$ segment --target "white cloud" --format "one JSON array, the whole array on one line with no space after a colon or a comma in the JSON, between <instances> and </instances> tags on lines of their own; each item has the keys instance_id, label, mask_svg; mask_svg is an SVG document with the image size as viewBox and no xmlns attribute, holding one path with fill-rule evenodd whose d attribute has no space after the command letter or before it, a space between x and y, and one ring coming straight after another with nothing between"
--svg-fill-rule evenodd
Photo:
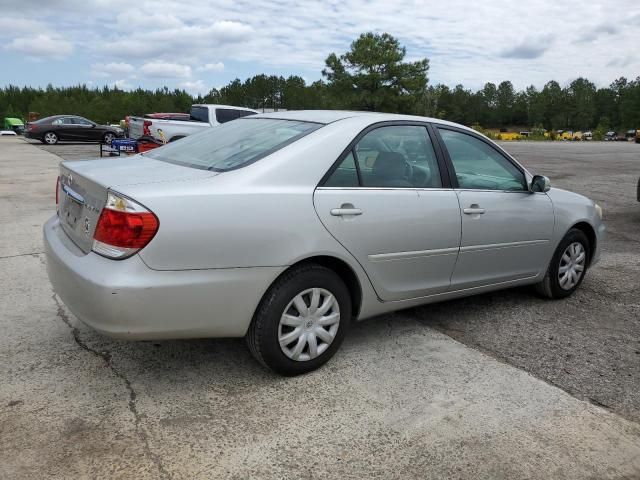
<instances>
[{"instance_id":1,"label":"white cloud","mask_svg":"<svg viewBox=\"0 0 640 480\"><path fill-rule=\"evenodd\" d=\"M31 57L49 57L60 58L65 57L71 54L73 50L73 44L66 40L49 36L45 34L40 34L30 37L22 37L16 38L9 43L6 48Z\"/></svg>"},{"instance_id":2,"label":"white cloud","mask_svg":"<svg viewBox=\"0 0 640 480\"><path fill-rule=\"evenodd\" d=\"M128 8L117 14L116 19L117 27L121 30L130 32L135 28L140 28L147 29L151 24L155 28L160 29L173 28L182 26L183 24L177 17L171 14L163 12L163 13L150 11L146 11L141 9Z\"/></svg>"},{"instance_id":3,"label":"white cloud","mask_svg":"<svg viewBox=\"0 0 640 480\"><path fill-rule=\"evenodd\" d=\"M46 29L45 24L28 18L12 17L0 17L0 31L3 36L30 33L37 31L41 32Z\"/></svg>"},{"instance_id":4,"label":"white cloud","mask_svg":"<svg viewBox=\"0 0 640 480\"><path fill-rule=\"evenodd\" d=\"M107 43L102 42L98 47L102 50L110 52L117 51L121 57L130 58L140 58L159 57L168 61L176 58L196 60L217 51L224 52L224 47L231 44L246 43L253 30L252 26L241 22L224 20L215 22L211 24L204 22L193 24L184 24L171 28L156 28L150 22L151 28L141 28L127 33L126 38L119 38Z\"/></svg>"},{"instance_id":5,"label":"white cloud","mask_svg":"<svg viewBox=\"0 0 640 480\"><path fill-rule=\"evenodd\" d=\"M207 93L210 89L205 84L202 80L197 80L193 81L188 81L179 83L178 86L179 88L183 89L192 94L202 94Z\"/></svg>"},{"instance_id":6,"label":"white cloud","mask_svg":"<svg viewBox=\"0 0 640 480\"><path fill-rule=\"evenodd\" d=\"M111 83L110 86L115 87L116 87L121 90L131 90L133 87L133 85L129 83L126 79L120 79Z\"/></svg>"},{"instance_id":7,"label":"white cloud","mask_svg":"<svg viewBox=\"0 0 640 480\"><path fill-rule=\"evenodd\" d=\"M126 74L132 74L135 70L134 66L130 64L122 62L113 62L111 63L97 63L92 65L91 68L92 73L94 76L103 77Z\"/></svg>"},{"instance_id":8,"label":"white cloud","mask_svg":"<svg viewBox=\"0 0 640 480\"><path fill-rule=\"evenodd\" d=\"M191 67L187 65L157 61L146 63L140 67L139 71L143 76L159 78L187 78L191 76Z\"/></svg>"},{"instance_id":9,"label":"white cloud","mask_svg":"<svg viewBox=\"0 0 640 480\"><path fill-rule=\"evenodd\" d=\"M197 71L208 72L223 72L225 67L223 62L217 62L215 63L208 63L204 65L200 66L196 68Z\"/></svg>"},{"instance_id":10,"label":"white cloud","mask_svg":"<svg viewBox=\"0 0 640 480\"><path fill-rule=\"evenodd\" d=\"M582 74L599 85L606 85L619 76L635 78L640 70L640 56L620 50L621 45L636 45L640 5L637 0L618 0L614 9L609 0L592 0L567 22L567 4L556 0L530 0L524 8L506 8L504 0L428 2L424 0L329 0L322 2L235 0L158 0L133 3L127 0L56 0L54 14L44 11L41 0L5 2L0 23L0 44L16 51L64 56L75 46L73 60L88 71L93 63L124 63L137 66L145 63L147 72L119 73L96 69L106 78L130 78L135 73L140 77L134 83L152 87L166 83L171 87L192 80L192 72L216 72L216 82L224 83L236 77L242 78L259 73L305 76L310 82L318 79L328 53L344 53L361 32L389 32L406 46L408 59L430 58L430 83L463 84L469 88L479 88L486 82L499 82L509 78L518 89L533 84L540 87L551 78L564 83ZM49 81L46 72L33 73L33 83L45 84ZM57 49L49 48L50 40L68 43ZM73 70L68 73L68 84L76 81ZM45 36L45 41L38 45L38 36ZM156 64L173 64L169 69ZM551 39L544 43L535 39ZM218 63L225 65L218 71Z\"/></svg>"}]
</instances>

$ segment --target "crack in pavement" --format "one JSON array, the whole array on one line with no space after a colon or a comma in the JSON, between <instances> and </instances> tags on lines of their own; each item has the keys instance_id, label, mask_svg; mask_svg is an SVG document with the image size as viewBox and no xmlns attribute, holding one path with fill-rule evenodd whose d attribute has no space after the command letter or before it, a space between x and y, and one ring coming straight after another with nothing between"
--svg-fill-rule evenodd
<instances>
[{"instance_id":1,"label":"crack in pavement","mask_svg":"<svg viewBox=\"0 0 640 480\"><path fill-rule=\"evenodd\" d=\"M34 256L36 257L40 255L44 254L44 252L30 252L32 253L27 253L19 254L4 256L0 256L0 260L20 257L27 256Z\"/></svg>"},{"instance_id":2,"label":"crack in pavement","mask_svg":"<svg viewBox=\"0 0 640 480\"><path fill-rule=\"evenodd\" d=\"M72 325L70 320L56 294L54 293L52 298L57 307L56 316L70 329L75 342L80 348L103 360L109 370L123 382L129 394L128 408L134 417L134 423L136 432L138 436L143 443L144 452L157 468L162 479L170 479L171 475L167 471L162 464L160 457L151 451L148 435L142 426L142 419L137 407L137 394L128 378L113 365L111 354L107 351L99 351L94 349L85 343L81 338L79 329Z\"/></svg>"}]
</instances>

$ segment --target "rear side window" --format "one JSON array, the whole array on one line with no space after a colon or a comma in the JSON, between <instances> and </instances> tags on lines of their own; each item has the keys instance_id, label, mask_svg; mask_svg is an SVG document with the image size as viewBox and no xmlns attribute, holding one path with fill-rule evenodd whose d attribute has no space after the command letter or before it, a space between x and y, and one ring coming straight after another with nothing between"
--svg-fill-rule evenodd
<instances>
[{"instance_id":1,"label":"rear side window","mask_svg":"<svg viewBox=\"0 0 640 480\"><path fill-rule=\"evenodd\" d=\"M207 107L192 106L190 113L191 120L202 122L209 123L209 111Z\"/></svg>"},{"instance_id":2,"label":"rear side window","mask_svg":"<svg viewBox=\"0 0 640 480\"><path fill-rule=\"evenodd\" d=\"M357 170L353 153L349 151L349 153L327 180L324 184L325 187L339 187L346 188L359 186Z\"/></svg>"},{"instance_id":3,"label":"rear side window","mask_svg":"<svg viewBox=\"0 0 640 480\"><path fill-rule=\"evenodd\" d=\"M221 109L216 109L216 120L220 123L225 123L237 119L240 115L239 116L240 111L232 109L225 109L219 108Z\"/></svg>"},{"instance_id":4,"label":"rear side window","mask_svg":"<svg viewBox=\"0 0 640 480\"><path fill-rule=\"evenodd\" d=\"M73 118L67 117L63 118L61 118L57 119L52 122L53 125L72 125L75 123L74 122Z\"/></svg>"},{"instance_id":5,"label":"rear side window","mask_svg":"<svg viewBox=\"0 0 640 480\"><path fill-rule=\"evenodd\" d=\"M245 110L238 110L239 114L239 118L240 118L247 116L254 115L256 114L256 112Z\"/></svg>"},{"instance_id":6,"label":"rear side window","mask_svg":"<svg viewBox=\"0 0 640 480\"><path fill-rule=\"evenodd\" d=\"M254 119L249 118L224 124L184 138L180 142L170 143L162 147L143 154L151 158L195 168L217 171L226 171L236 169L254 162L294 142L322 126L316 123L274 119Z\"/></svg>"}]
</instances>

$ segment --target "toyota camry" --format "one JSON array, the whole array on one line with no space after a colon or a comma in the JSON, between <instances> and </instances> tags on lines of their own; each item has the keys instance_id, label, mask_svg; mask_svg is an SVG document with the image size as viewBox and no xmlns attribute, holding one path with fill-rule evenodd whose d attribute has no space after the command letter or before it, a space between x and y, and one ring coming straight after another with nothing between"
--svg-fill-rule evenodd
<instances>
[{"instance_id":1,"label":"toyota camry","mask_svg":"<svg viewBox=\"0 0 640 480\"><path fill-rule=\"evenodd\" d=\"M79 319L102 334L129 339L161 339L207 337L244 337L256 360L280 374L295 375L315 369L334 356L353 322L399 309L521 285L532 285L543 296L556 300L572 295L599 257L605 229L600 206L583 196L550 186L548 178L530 173L498 145L469 128L436 119L400 115L333 111L297 111L255 115L239 119L135 157L61 162L56 194L57 212L44 226L48 275L57 294Z\"/></svg>"}]
</instances>

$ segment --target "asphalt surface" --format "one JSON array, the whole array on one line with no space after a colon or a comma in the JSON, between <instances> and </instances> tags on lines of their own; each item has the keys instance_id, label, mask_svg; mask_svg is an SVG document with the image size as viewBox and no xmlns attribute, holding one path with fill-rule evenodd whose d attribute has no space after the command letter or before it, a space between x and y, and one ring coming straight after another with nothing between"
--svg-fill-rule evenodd
<instances>
[{"instance_id":1,"label":"asphalt surface","mask_svg":"<svg viewBox=\"0 0 640 480\"><path fill-rule=\"evenodd\" d=\"M604 406L636 422L640 422L640 205L636 197L636 188L640 174L640 145L626 142L502 142L502 146L533 172L549 176L553 185L587 195L602 206L608 231L601 262L589 271L582 286L571 299L555 302L536 298L528 289L517 289L450 302L404 312L466 344L475 347L560 387L576 396Z\"/></svg>"},{"instance_id":2,"label":"asphalt surface","mask_svg":"<svg viewBox=\"0 0 640 480\"><path fill-rule=\"evenodd\" d=\"M601 264L589 272L581 290L569 300L548 303L523 288L399 312L356 324L337 356L324 368L300 378L279 378L257 366L240 340L122 342L100 336L75 319L53 293L45 275L40 228L54 211L53 196L58 159L43 149L71 159L97 155L97 145L61 145L37 148L18 139L0 139L0 386L0 478L378 478L569 479L640 478L639 371L639 278L640 204L635 202L635 180L640 174L640 146L628 144L513 143L505 145L531 169L550 176L553 183L587 194L603 205L610 235Z\"/></svg>"}]
</instances>

